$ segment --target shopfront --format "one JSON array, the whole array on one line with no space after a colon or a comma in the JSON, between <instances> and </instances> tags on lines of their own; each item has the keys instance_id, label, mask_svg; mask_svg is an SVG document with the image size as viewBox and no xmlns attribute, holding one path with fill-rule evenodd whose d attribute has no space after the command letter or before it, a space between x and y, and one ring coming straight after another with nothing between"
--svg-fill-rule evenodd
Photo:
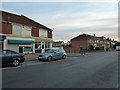
<instances>
[{"instance_id":1,"label":"shopfront","mask_svg":"<svg viewBox=\"0 0 120 90\"><path fill-rule=\"evenodd\" d=\"M52 40L48 39L35 39L35 52L38 53L43 53L47 51L47 50L52 48Z\"/></svg>"},{"instance_id":2,"label":"shopfront","mask_svg":"<svg viewBox=\"0 0 120 90\"><path fill-rule=\"evenodd\" d=\"M13 50L20 53L35 53L35 48L34 50L35 44L35 43L34 39L24 38L17 38L11 37L13 38L9 37L8 38L8 49Z\"/></svg>"}]
</instances>

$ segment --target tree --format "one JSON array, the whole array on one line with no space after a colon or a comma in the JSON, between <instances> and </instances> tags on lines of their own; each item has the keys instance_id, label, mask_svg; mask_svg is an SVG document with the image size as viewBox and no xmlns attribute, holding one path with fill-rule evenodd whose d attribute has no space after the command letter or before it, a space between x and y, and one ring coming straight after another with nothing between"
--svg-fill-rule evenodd
<instances>
[{"instance_id":1,"label":"tree","mask_svg":"<svg viewBox=\"0 0 120 90\"><path fill-rule=\"evenodd\" d=\"M89 49L90 51L94 50L94 46L93 45L89 45Z\"/></svg>"}]
</instances>

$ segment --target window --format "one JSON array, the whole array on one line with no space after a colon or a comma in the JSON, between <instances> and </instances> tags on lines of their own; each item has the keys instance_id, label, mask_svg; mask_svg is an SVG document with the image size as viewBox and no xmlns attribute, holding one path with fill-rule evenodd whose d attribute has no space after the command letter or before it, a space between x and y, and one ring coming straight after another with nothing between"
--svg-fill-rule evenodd
<instances>
[{"instance_id":1,"label":"window","mask_svg":"<svg viewBox=\"0 0 120 90\"><path fill-rule=\"evenodd\" d=\"M24 52L32 52L32 48L30 47L25 47L24 50Z\"/></svg>"},{"instance_id":2,"label":"window","mask_svg":"<svg viewBox=\"0 0 120 90\"><path fill-rule=\"evenodd\" d=\"M39 42L38 47L40 50L41 48L41 42Z\"/></svg>"},{"instance_id":3,"label":"window","mask_svg":"<svg viewBox=\"0 0 120 90\"><path fill-rule=\"evenodd\" d=\"M48 42L48 48L50 48L50 42Z\"/></svg>"},{"instance_id":4,"label":"window","mask_svg":"<svg viewBox=\"0 0 120 90\"><path fill-rule=\"evenodd\" d=\"M48 48L48 44L49 43L45 42L45 48Z\"/></svg>"},{"instance_id":5,"label":"window","mask_svg":"<svg viewBox=\"0 0 120 90\"><path fill-rule=\"evenodd\" d=\"M38 45L36 41L35 44L35 48L38 48Z\"/></svg>"},{"instance_id":6,"label":"window","mask_svg":"<svg viewBox=\"0 0 120 90\"><path fill-rule=\"evenodd\" d=\"M44 49L44 42L42 42L42 49Z\"/></svg>"},{"instance_id":7,"label":"window","mask_svg":"<svg viewBox=\"0 0 120 90\"><path fill-rule=\"evenodd\" d=\"M92 41L90 38L89 40L90 44Z\"/></svg>"},{"instance_id":8,"label":"window","mask_svg":"<svg viewBox=\"0 0 120 90\"><path fill-rule=\"evenodd\" d=\"M35 42L35 48L37 49L41 49L41 42Z\"/></svg>"},{"instance_id":9,"label":"window","mask_svg":"<svg viewBox=\"0 0 120 90\"><path fill-rule=\"evenodd\" d=\"M99 40L97 40L97 43L99 43Z\"/></svg>"},{"instance_id":10,"label":"window","mask_svg":"<svg viewBox=\"0 0 120 90\"><path fill-rule=\"evenodd\" d=\"M47 37L47 30L44 29L40 29L39 32L39 36L43 37Z\"/></svg>"}]
</instances>

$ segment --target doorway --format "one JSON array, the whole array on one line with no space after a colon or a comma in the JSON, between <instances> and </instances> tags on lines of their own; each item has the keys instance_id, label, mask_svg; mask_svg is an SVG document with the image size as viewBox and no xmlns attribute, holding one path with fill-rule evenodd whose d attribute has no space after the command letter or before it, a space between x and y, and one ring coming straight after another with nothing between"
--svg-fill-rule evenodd
<instances>
[{"instance_id":1,"label":"doorway","mask_svg":"<svg viewBox=\"0 0 120 90\"><path fill-rule=\"evenodd\" d=\"M23 53L23 47L19 47L19 53Z\"/></svg>"}]
</instances>

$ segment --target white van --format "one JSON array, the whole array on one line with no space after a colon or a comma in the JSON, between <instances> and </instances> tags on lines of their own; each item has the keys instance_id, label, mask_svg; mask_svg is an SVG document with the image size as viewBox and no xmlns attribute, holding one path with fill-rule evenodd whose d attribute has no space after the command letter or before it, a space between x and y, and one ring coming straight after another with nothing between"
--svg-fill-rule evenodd
<instances>
[{"instance_id":1,"label":"white van","mask_svg":"<svg viewBox=\"0 0 120 90\"><path fill-rule=\"evenodd\" d=\"M116 46L116 51L120 51L120 46Z\"/></svg>"}]
</instances>

